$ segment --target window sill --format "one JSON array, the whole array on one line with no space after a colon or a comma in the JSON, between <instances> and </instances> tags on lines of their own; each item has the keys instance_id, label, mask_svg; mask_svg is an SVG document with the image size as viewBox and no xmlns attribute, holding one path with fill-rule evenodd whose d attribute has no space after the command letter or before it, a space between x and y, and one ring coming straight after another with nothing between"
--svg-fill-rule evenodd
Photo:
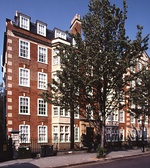
<instances>
[{"instance_id":1,"label":"window sill","mask_svg":"<svg viewBox=\"0 0 150 168\"><path fill-rule=\"evenodd\" d=\"M36 143L41 144L45 143L45 144L49 142L47 141L39 141Z\"/></svg>"},{"instance_id":2,"label":"window sill","mask_svg":"<svg viewBox=\"0 0 150 168\"><path fill-rule=\"evenodd\" d=\"M19 113L19 115L31 116L30 115L32 114L28 113L30 114L24 113Z\"/></svg>"},{"instance_id":3,"label":"window sill","mask_svg":"<svg viewBox=\"0 0 150 168\"><path fill-rule=\"evenodd\" d=\"M24 85L19 84L20 87L30 88L30 86Z\"/></svg>"},{"instance_id":4,"label":"window sill","mask_svg":"<svg viewBox=\"0 0 150 168\"><path fill-rule=\"evenodd\" d=\"M48 115L39 115L39 114L36 116L41 117L48 117Z\"/></svg>"}]
</instances>

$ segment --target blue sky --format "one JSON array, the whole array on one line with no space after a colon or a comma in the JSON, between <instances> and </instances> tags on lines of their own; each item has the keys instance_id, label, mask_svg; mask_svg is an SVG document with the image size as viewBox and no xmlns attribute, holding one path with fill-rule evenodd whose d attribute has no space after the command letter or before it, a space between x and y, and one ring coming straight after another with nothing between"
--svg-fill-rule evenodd
<instances>
[{"instance_id":1,"label":"blue sky","mask_svg":"<svg viewBox=\"0 0 150 168\"><path fill-rule=\"evenodd\" d=\"M8 18L12 20L14 20L15 12L18 11L30 16L32 22L35 22L36 20L40 20L48 24L47 28L52 30L55 26L56 27L63 30L69 30L70 24L71 21L75 14L80 14L82 18L88 11L88 6L89 0L0 0L0 7L1 5L0 12L0 55L2 55L3 51L3 35L5 31L5 24L6 18ZM143 32L143 36L150 33L150 0L127 0L128 8L128 15L127 13L128 18L126 22L126 31L128 36L132 39L134 39L136 35L137 30L136 27L138 24L144 27ZM124 0L110 0L111 3L115 3L118 7L122 7L122 1ZM2 80L2 74L0 69L0 83ZM148 55L150 55L150 47L147 51Z\"/></svg>"}]
</instances>

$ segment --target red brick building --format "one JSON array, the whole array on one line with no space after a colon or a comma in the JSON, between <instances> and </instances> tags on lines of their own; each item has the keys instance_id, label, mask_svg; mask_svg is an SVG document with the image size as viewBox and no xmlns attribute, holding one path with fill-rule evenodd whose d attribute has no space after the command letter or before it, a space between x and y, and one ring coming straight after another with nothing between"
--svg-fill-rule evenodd
<instances>
[{"instance_id":1,"label":"red brick building","mask_svg":"<svg viewBox=\"0 0 150 168\"><path fill-rule=\"evenodd\" d=\"M67 37L65 32L59 29L55 28L52 30L47 29L47 24L37 20L36 23L32 23L30 17L21 13L17 12L16 13L14 21L6 18L6 31L4 37L3 71L6 90L6 119L7 123L6 127L8 136L11 136L14 142L17 150L19 145L24 144L30 144L34 139L39 146L44 143L52 144L58 148L69 148L70 130L70 120L69 113L63 111L58 107L54 107L51 105L44 102L39 95L46 89L48 83L50 83L53 76L55 79L55 71L60 68L60 61L56 54L56 46L60 43L70 44L72 40ZM71 23L71 32L74 33L75 31L75 25L81 32L80 20L80 16L76 15ZM76 141L79 142L79 129L78 122L74 122L77 123L76 134Z\"/></svg>"}]
</instances>

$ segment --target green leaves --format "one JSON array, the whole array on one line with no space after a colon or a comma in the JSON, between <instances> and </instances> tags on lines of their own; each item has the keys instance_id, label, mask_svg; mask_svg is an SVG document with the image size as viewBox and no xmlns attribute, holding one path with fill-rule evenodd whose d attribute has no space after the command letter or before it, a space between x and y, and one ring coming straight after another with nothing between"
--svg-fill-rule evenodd
<instances>
[{"instance_id":1,"label":"green leaves","mask_svg":"<svg viewBox=\"0 0 150 168\"><path fill-rule=\"evenodd\" d=\"M150 116L150 83L150 71L149 66L150 68L149 59L146 60L148 61L143 63L146 65L143 65L142 69L135 73L131 75L130 76L130 80L134 81L134 86L131 85L130 89L129 89L128 93L130 96L130 102L132 99L132 103L134 103L134 108L131 108L131 112L132 111L138 116L144 113L149 116ZM142 62L142 59L138 61L141 62Z\"/></svg>"},{"instance_id":2,"label":"green leaves","mask_svg":"<svg viewBox=\"0 0 150 168\"><path fill-rule=\"evenodd\" d=\"M68 34L75 42L75 44L67 45L63 44L59 46L59 54L61 62L61 71L57 71L58 81L53 80L53 83L49 85L51 89L42 94L46 101L59 105L63 107L73 109L78 106L80 107L80 114L85 118L86 106L89 105L92 110L93 120L90 121L98 132L105 131L101 128L105 125L105 115L112 113L120 108L120 103L124 94L124 88L126 85L126 81L124 76L132 65L133 68L136 64L138 59L140 59L143 53L147 49L149 36L142 38L142 27L138 26L138 32L135 40L132 40L126 35L125 22L127 18L127 5L125 0L123 2L123 10L110 3L109 0L90 0L89 7L89 12L85 14L81 21L82 25L83 36L76 31L76 35ZM138 93L135 89L135 95ZM128 81L132 79L128 77Z\"/></svg>"}]
</instances>

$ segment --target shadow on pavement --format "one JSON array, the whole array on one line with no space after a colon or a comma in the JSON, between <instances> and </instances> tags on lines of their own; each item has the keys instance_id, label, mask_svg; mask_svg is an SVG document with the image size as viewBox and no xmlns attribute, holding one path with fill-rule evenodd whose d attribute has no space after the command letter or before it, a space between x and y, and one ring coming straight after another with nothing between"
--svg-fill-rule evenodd
<instances>
[{"instance_id":1,"label":"shadow on pavement","mask_svg":"<svg viewBox=\"0 0 150 168\"><path fill-rule=\"evenodd\" d=\"M40 168L38 167L37 166L30 163L14 163L16 164L12 164L3 166L0 165L0 168Z\"/></svg>"}]
</instances>

